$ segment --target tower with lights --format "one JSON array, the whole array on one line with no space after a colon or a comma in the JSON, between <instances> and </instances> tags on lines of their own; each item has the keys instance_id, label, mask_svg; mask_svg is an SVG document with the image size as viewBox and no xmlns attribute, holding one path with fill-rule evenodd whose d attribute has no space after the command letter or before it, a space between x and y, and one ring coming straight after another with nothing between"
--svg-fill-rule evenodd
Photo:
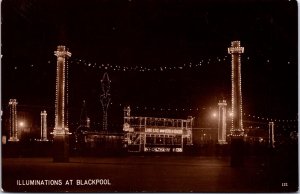
<instances>
[{"instance_id":1,"label":"tower with lights","mask_svg":"<svg viewBox=\"0 0 300 194\"><path fill-rule=\"evenodd\" d=\"M270 148L274 148L275 147L274 142L275 144L274 137L274 122L269 122L269 144Z\"/></svg>"},{"instance_id":2,"label":"tower with lights","mask_svg":"<svg viewBox=\"0 0 300 194\"><path fill-rule=\"evenodd\" d=\"M227 144L226 139L226 108L227 105L226 100L223 100L218 103L219 108L219 112L218 129L218 143L221 144Z\"/></svg>"},{"instance_id":3,"label":"tower with lights","mask_svg":"<svg viewBox=\"0 0 300 194\"><path fill-rule=\"evenodd\" d=\"M101 85L103 93L100 97L101 105L102 103L103 117L103 130L106 131L107 131L108 115L107 115L109 104L111 99L110 94L110 85L111 81L107 73L105 73L101 81Z\"/></svg>"},{"instance_id":4,"label":"tower with lights","mask_svg":"<svg viewBox=\"0 0 300 194\"><path fill-rule=\"evenodd\" d=\"M43 112L42 110L40 116L41 114L41 141L48 141L47 136L47 113L45 109Z\"/></svg>"},{"instance_id":5,"label":"tower with lights","mask_svg":"<svg viewBox=\"0 0 300 194\"><path fill-rule=\"evenodd\" d=\"M241 71L241 54L244 53L244 47L241 48L240 41L231 41L231 47L228 48L228 53L231 54L231 63L232 71L231 75L232 87L232 126L230 131L231 133L231 166L243 166L244 142L244 138L243 140L244 134L242 114L242 104Z\"/></svg>"},{"instance_id":6,"label":"tower with lights","mask_svg":"<svg viewBox=\"0 0 300 194\"><path fill-rule=\"evenodd\" d=\"M67 109L68 103L68 66L67 59L72 55L65 46L60 45L55 52L54 50L54 55L57 56L56 84L56 90L55 113L55 127L53 131L54 139L54 162L68 162L69 156L68 158L69 150L69 139L68 118L68 113Z\"/></svg>"},{"instance_id":7,"label":"tower with lights","mask_svg":"<svg viewBox=\"0 0 300 194\"><path fill-rule=\"evenodd\" d=\"M9 134L10 136L8 141L16 142L19 141L18 137L18 133L17 116L17 104L18 104L16 99L10 99L9 102Z\"/></svg>"},{"instance_id":8,"label":"tower with lights","mask_svg":"<svg viewBox=\"0 0 300 194\"><path fill-rule=\"evenodd\" d=\"M232 71L231 75L232 87L232 122L231 135L234 137L243 136L244 134L242 115L242 100L241 79L241 54L244 53L244 47L240 47L240 41L232 41L231 43L231 47L228 48L228 53L231 54L232 60Z\"/></svg>"}]
</instances>

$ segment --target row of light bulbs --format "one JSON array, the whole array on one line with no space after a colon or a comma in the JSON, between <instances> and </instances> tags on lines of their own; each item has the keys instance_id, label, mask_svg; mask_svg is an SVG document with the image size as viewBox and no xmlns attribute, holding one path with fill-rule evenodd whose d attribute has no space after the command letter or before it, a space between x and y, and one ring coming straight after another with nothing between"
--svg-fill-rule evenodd
<instances>
[{"instance_id":1,"label":"row of light bulbs","mask_svg":"<svg viewBox=\"0 0 300 194\"><path fill-rule=\"evenodd\" d=\"M183 70L195 68L200 68L211 63L219 63L230 59L231 60L229 55L224 56L198 60L200 61L196 63L190 62L189 62L179 65L180 64L174 65L168 65L150 64L146 65L146 64L131 65L117 64L104 63L90 62L87 60L85 60L77 58L69 58L68 61L72 64L82 64L87 67L101 70L125 72L131 71L136 72L158 72L179 70ZM21 68L25 66L21 65L12 67L16 70L20 69ZM38 66L36 65L31 64L29 67L34 68ZM56 60L52 62L49 59L48 64L55 63L56 63ZM269 59L268 59L264 61L267 63L271 63ZM250 60L250 57L248 57L244 58L248 61ZM287 63L288 65L292 62L288 61ZM228 63L230 63L229 60Z\"/></svg>"},{"instance_id":2,"label":"row of light bulbs","mask_svg":"<svg viewBox=\"0 0 300 194\"><path fill-rule=\"evenodd\" d=\"M218 58L204 60L204 59L201 60L197 63L190 62L179 65L141 65L143 64L135 65L123 65L111 64L95 63L87 62L86 60L76 59L71 59L71 62L74 63L78 64L82 64L88 67L101 69L102 70L122 71L126 72L127 71L148 72L154 72L176 70L181 70L195 68L199 68L204 65L213 62L217 62L226 61L227 57L229 56L225 56L223 57L216 57Z\"/></svg>"},{"instance_id":3,"label":"row of light bulbs","mask_svg":"<svg viewBox=\"0 0 300 194\"><path fill-rule=\"evenodd\" d=\"M196 63L190 62L189 62L179 65L164 65L152 64L144 65L146 64L132 65L124 65L110 64L88 62L87 60L80 59L76 58L74 59L70 59L72 63L81 64L85 65L85 66L102 70L123 71L128 71L149 72L169 71L176 70L182 70L194 68L199 68L203 66L203 65L207 65L211 63L218 63L231 59L229 55L224 56L198 60L200 61ZM270 62L269 58L264 62L269 63L271 63ZM246 59L248 62L250 59L249 55ZM287 63L290 64L290 62Z\"/></svg>"},{"instance_id":4,"label":"row of light bulbs","mask_svg":"<svg viewBox=\"0 0 300 194\"><path fill-rule=\"evenodd\" d=\"M204 108L171 108L153 107L148 107L130 106L131 109L135 109L136 111L140 110L151 111L165 111L172 112L177 111L175 112L182 111L199 111L207 109L208 108L202 107ZM249 118L258 119L262 121L270 121L287 123L288 122L298 122L298 119L281 119L259 116L254 115L246 113L243 113L245 119L247 116L247 120ZM231 116L231 111L227 111L230 113L227 115ZM122 106L122 104L119 105Z\"/></svg>"}]
</instances>

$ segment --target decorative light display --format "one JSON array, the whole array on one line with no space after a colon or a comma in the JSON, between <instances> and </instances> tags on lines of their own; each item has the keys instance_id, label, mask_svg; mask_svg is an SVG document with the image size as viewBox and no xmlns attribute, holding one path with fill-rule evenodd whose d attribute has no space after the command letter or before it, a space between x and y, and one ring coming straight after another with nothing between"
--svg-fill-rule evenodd
<instances>
[{"instance_id":1,"label":"decorative light display","mask_svg":"<svg viewBox=\"0 0 300 194\"><path fill-rule=\"evenodd\" d=\"M173 65L171 64L160 65L156 64L138 64L132 65L120 64L116 64L96 62L90 62L89 60L77 58L65 60L65 63L78 64L85 66L93 71L95 70L104 71L129 72L161 72L178 71L193 70L203 68L207 66L211 63L228 63L229 57L227 56L219 56L217 57L203 58L195 62L185 62L187 63ZM132 106L132 108L136 108L138 110L144 109L145 110L168 111L201 111L204 107L181 108L177 107L151 107L147 106L141 107L135 106L137 107ZM298 119L284 118L274 118L270 115L264 115L260 116L251 114L244 114L245 116L252 119L264 121L273 121L281 123L287 123L298 122ZM267 57L263 58L256 59L252 57L247 56L246 59L249 63L258 63L262 64L272 63L272 60ZM12 69L16 71L21 71L27 68L34 69L39 67L39 65L33 64L29 64L29 67L23 64L18 66L12 66ZM228 48L228 52L235 52L240 49L234 48L232 49ZM293 60L288 58L286 64L293 64ZM47 59L46 63L50 64L54 62ZM68 89L68 82L64 82L66 83L66 89ZM56 80L56 86L58 85L57 80ZM68 74L66 70L66 77ZM56 87L56 92L56 94L58 90ZM55 103L57 105L57 99ZM231 114L233 116L233 110ZM68 68L68 65L65 66ZM65 93L68 95L68 92ZM68 52L71 55L72 54Z\"/></svg>"},{"instance_id":2,"label":"decorative light display","mask_svg":"<svg viewBox=\"0 0 300 194\"><path fill-rule=\"evenodd\" d=\"M68 100L67 101L68 95L68 82L67 78L68 70L68 64L66 58L71 57L71 54L65 46L58 46L56 51L54 51L55 56L57 56L57 62L56 83L56 91L55 112L55 123L54 134L63 134L68 133L68 123L67 119L68 114L67 110Z\"/></svg>"},{"instance_id":3,"label":"decorative light display","mask_svg":"<svg viewBox=\"0 0 300 194\"><path fill-rule=\"evenodd\" d=\"M9 134L10 136L8 141L14 141L12 142L19 141L18 137L18 133L17 116L17 104L18 104L16 99L10 99L9 102L9 113L10 117L9 119L9 123L10 131L9 129L10 134Z\"/></svg>"},{"instance_id":4,"label":"decorative light display","mask_svg":"<svg viewBox=\"0 0 300 194\"><path fill-rule=\"evenodd\" d=\"M232 120L232 124L231 135L234 136L243 136L244 134L243 124L242 113L242 99L241 78L241 54L244 53L244 47L240 47L240 41L232 41L231 43L231 47L228 48L228 53L231 54L232 71L231 75L232 87L232 116L233 114Z\"/></svg>"},{"instance_id":5,"label":"decorative light display","mask_svg":"<svg viewBox=\"0 0 300 194\"><path fill-rule=\"evenodd\" d=\"M170 64L161 65L157 64L137 64L133 65L119 64L101 63L91 62L87 62L87 60L79 59L75 59L71 61L72 63L81 64L90 68L108 71L131 72L158 72L175 71L179 71L191 69L200 68L204 65L208 64L212 62L215 63L219 63L223 61L227 60L227 56L223 56L225 57L220 57L204 59L199 60L199 62L188 62L181 64L174 65Z\"/></svg>"},{"instance_id":6,"label":"decorative light display","mask_svg":"<svg viewBox=\"0 0 300 194\"><path fill-rule=\"evenodd\" d=\"M110 95L110 85L111 81L107 73L105 73L101 81L101 85L103 93L100 97L101 105L102 103L103 117L103 130L106 131L107 131L107 126L108 118L107 113L111 98Z\"/></svg>"},{"instance_id":7,"label":"decorative light display","mask_svg":"<svg viewBox=\"0 0 300 194\"><path fill-rule=\"evenodd\" d=\"M227 114L226 107L227 105L226 100L223 100L218 103L219 108L219 112L218 129L218 143L221 144L226 144L226 128Z\"/></svg>"},{"instance_id":8,"label":"decorative light display","mask_svg":"<svg viewBox=\"0 0 300 194\"><path fill-rule=\"evenodd\" d=\"M41 141L48 141L47 136L47 113L45 109L43 112L42 110L40 116L41 114Z\"/></svg>"},{"instance_id":9,"label":"decorative light display","mask_svg":"<svg viewBox=\"0 0 300 194\"><path fill-rule=\"evenodd\" d=\"M201 59L196 62L188 62L181 64L166 64L162 65L158 64L136 64L132 65L124 64L116 64L96 62L91 62L88 60L77 58L69 59L69 63L74 64L79 64L85 66L90 69L102 71L126 72L160 72L179 71L194 70L203 68L212 63L217 64L226 62L230 59L226 56L215 57L205 58ZM255 63L261 63L269 64L273 62L269 58L261 59L257 59L256 61L248 56L246 59L248 62ZM22 65L13 67L14 70L23 70L24 68L28 68L27 66L22 64ZM38 65L29 64L30 69L34 69L38 67ZM286 64L291 64L291 59L287 59ZM50 64L53 62L49 59L46 63Z\"/></svg>"}]
</instances>

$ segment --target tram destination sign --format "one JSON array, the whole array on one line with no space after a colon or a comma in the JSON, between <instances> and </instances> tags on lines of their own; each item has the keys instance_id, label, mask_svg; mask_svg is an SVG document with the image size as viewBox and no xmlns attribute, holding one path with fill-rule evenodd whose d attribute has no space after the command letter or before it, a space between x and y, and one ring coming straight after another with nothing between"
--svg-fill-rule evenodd
<instances>
[{"instance_id":1,"label":"tram destination sign","mask_svg":"<svg viewBox=\"0 0 300 194\"><path fill-rule=\"evenodd\" d=\"M167 129L151 128L145 128L145 132L148 133L158 133L173 134L183 134L183 130L181 129Z\"/></svg>"}]
</instances>

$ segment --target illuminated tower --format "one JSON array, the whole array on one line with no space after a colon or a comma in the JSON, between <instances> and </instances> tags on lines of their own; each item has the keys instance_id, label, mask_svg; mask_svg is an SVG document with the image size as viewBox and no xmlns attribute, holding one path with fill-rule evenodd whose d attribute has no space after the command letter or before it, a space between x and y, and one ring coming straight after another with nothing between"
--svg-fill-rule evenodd
<instances>
[{"instance_id":1,"label":"illuminated tower","mask_svg":"<svg viewBox=\"0 0 300 194\"><path fill-rule=\"evenodd\" d=\"M109 104L111 99L110 94L110 84L111 82L107 73L105 73L102 78L101 83L103 93L100 97L101 105L102 103L103 115L103 130L106 131L107 131L107 120L108 122L107 113Z\"/></svg>"},{"instance_id":2,"label":"illuminated tower","mask_svg":"<svg viewBox=\"0 0 300 194\"><path fill-rule=\"evenodd\" d=\"M231 54L232 60L232 71L231 75L232 83L232 117L231 140L231 166L234 167L238 166L242 166L244 162L244 141L243 139L244 133L242 115L242 102L241 79L241 54L244 53L244 47L240 47L240 41L232 41L231 46L228 50L228 53Z\"/></svg>"},{"instance_id":3,"label":"illuminated tower","mask_svg":"<svg viewBox=\"0 0 300 194\"><path fill-rule=\"evenodd\" d=\"M10 129L9 132L10 137L8 141L12 141L14 142L19 141L18 137L18 133L17 118L17 100L15 99L10 99L9 102L9 116L10 114L9 122L10 126L9 124Z\"/></svg>"},{"instance_id":4,"label":"illuminated tower","mask_svg":"<svg viewBox=\"0 0 300 194\"><path fill-rule=\"evenodd\" d=\"M48 141L47 136L47 113L44 109L44 111L41 111L41 141Z\"/></svg>"},{"instance_id":5,"label":"illuminated tower","mask_svg":"<svg viewBox=\"0 0 300 194\"><path fill-rule=\"evenodd\" d=\"M226 100L223 100L218 103L219 108L219 112L218 129L218 143L220 144L224 144L228 143L226 141L226 107L227 105Z\"/></svg>"},{"instance_id":6,"label":"illuminated tower","mask_svg":"<svg viewBox=\"0 0 300 194\"><path fill-rule=\"evenodd\" d=\"M68 104L68 78L67 80L68 72L68 66L67 59L72 55L65 46L58 46L56 51L54 51L54 55L57 56L57 60L56 83L56 90L55 113L55 127L53 132L54 136L54 162L68 162L69 137L68 120L67 122L68 116L67 106Z\"/></svg>"},{"instance_id":7,"label":"illuminated tower","mask_svg":"<svg viewBox=\"0 0 300 194\"><path fill-rule=\"evenodd\" d=\"M228 48L228 53L231 54L232 58L232 71L231 75L232 85L232 122L231 135L235 137L239 136L243 136L244 134L242 115L242 100L241 79L241 54L244 53L244 47L240 47L240 41L233 41L231 42L231 46L232 47Z\"/></svg>"},{"instance_id":8,"label":"illuminated tower","mask_svg":"<svg viewBox=\"0 0 300 194\"><path fill-rule=\"evenodd\" d=\"M274 142L275 144L274 137L274 122L269 122L269 145L272 149L273 148L275 147Z\"/></svg>"},{"instance_id":9,"label":"illuminated tower","mask_svg":"<svg viewBox=\"0 0 300 194\"><path fill-rule=\"evenodd\" d=\"M56 51L54 53L56 57L57 55L57 62L56 83L56 91L55 112L55 128L54 130L58 133L63 133L64 131L68 131L68 123L67 118L68 114L67 110L68 96L68 85L67 81L68 67L67 61L68 57L71 57L71 54L65 46L58 46Z\"/></svg>"}]
</instances>

